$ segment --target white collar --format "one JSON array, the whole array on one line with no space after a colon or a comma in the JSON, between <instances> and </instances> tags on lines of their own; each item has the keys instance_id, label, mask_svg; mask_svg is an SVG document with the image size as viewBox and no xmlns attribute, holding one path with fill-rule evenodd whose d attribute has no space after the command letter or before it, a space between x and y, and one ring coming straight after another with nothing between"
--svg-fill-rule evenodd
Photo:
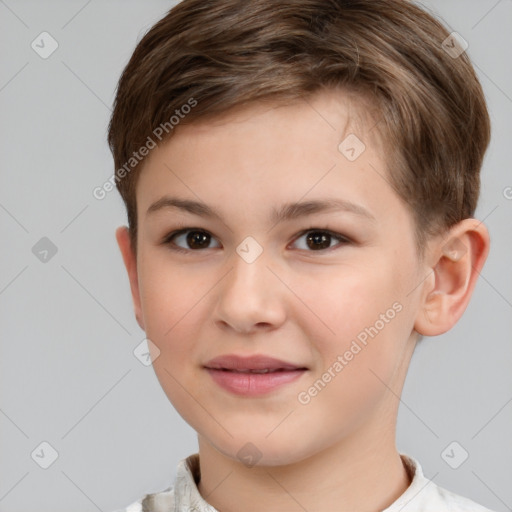
<instances>
[{"instance_id":1,"label":"white collar","mask_svg":"<svg viewBox=\"0 0 512 512\"><path fill-rule=\"evenodd\" d=\"M438 486L424 476L421 466L416 459L405 454L399 454L411 479L410 485L398 499L382 512L408 512L450 510L450 512L466 511L479 512L493 512L466 498L457 495ZM206 502L199 492L197 485L200 478L199 453L195 453L178 463L174 485L162 492L146 495L141 504L143 511L158 512L219 512L215 508Z\"/></svg>"}]
</instances>

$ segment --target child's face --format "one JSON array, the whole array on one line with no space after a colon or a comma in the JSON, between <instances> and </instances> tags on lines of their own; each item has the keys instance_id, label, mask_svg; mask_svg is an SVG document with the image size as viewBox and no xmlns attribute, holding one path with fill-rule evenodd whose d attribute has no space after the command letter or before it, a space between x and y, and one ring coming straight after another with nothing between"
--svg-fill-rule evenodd
<instances>
[{"instance_id":1,"label":"child's face","mask_svg":"<svg viewBox=\"0 0 512 512\"><path fill-rule=\"evenodd\" d=\"M348 95L323 93L308 101L275 108L255 106L219 121L181 126L166 144L152 151L137 184L138 226L138 284L132 279L139 322L161 353L153 363L158 379L176 409L200 436L223 453L233 458L250 441L261 453L261 464L287 464L338 446L357 450L393 439L398 399L416 338L412 334L421 303L421 285L426 273L416 253L412 215L387 182L384 155L377 143L357 122L347 129ZM308 370L294 371L291 381L257 394L240 394L221 387L204 366L219 355L266 355ZM351 203L353 207L312 213L274 223L271 213L290 203L329 199ZM149 207L165 196L204 203L219 213L221 220L170 207L148 212ZM188 233L175 238L173 242L187 252L179 252L163 240L173 231L184 228L205 231L207 235ZM360 149L350 138L344 155L337 146L352 131L367 147L353 162ZM270 376L244 376L237 377L267 384ZM351 241L344 242L319 231L330 230ZM252 262L258 243L263 252Z\"/></svg>"}]
</instances>

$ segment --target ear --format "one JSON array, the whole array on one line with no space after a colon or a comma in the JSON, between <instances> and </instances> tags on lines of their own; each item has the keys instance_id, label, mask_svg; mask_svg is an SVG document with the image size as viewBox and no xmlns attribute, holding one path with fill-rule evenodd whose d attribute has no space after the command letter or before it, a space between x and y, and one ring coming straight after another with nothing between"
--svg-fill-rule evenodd
<instances>
[{"instance_id":1,"label":"ear","mask_svg":"<svg viewBox=\"0 0 512 512\"><path fill-rule=\"evenodd\" d=\"M131 246L129 231L126 226L119 226L116 231L116 239L120 249L126 269L128 274L136 319L142 330L145 330L142 312L138 279L137 264L135 252Z\"/></svg>"},{"instance_id":2,"label":"ear","mask_svg":"<svg viewBox=\"0 0 512 512\"><path fill-rule=\"evenodd\" d=\"M443 237L433 240L428 252L430 263L430 275L424 282L420 306L415 323L415 329L419 334L427 336L435 336L444 333L453 327L463 314L468 304L474 289L478 277L488 255L490 243L488 230L483 223L475 219L465 219L452 227Z\"/></svg>"}]
</instances>

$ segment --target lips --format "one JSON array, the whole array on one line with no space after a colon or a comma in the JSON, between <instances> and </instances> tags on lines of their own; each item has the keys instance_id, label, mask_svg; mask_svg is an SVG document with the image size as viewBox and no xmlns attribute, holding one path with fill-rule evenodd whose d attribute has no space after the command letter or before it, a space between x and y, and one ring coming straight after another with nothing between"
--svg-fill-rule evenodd
<instances>
[{"instance_id":1,"label":"lips","mask_svg":"<svg viewBox=\"0 0 512 512\"><path fill-rule=\"evenodd\" d=\"M204 366L214 382L225 390L235 395L250 396L263 395L298 380L308 370L306 367L266 356L252 356L248 357L233 355L216 357L208 362Z\"/></svg>"}]
</instances>

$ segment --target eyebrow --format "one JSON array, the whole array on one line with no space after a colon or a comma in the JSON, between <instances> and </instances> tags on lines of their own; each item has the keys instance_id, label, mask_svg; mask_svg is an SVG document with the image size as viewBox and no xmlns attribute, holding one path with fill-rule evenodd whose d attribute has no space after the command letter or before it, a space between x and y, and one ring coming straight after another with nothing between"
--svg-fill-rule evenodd
<instances>
[{"instance_id":1,"label":"eyebrow","mask_svg":"<svg viewBox=\"0 0 512 512\"><path fill-rule=\"evenodd\" d=\"M327 198L320 200L314 200L284 204L279 209L273 208L270 218L270 221L276 224L285 221L317 213L333 211L343 211L363 217L369 220L376 221L375 217L364 207L348 201L336 198ZM168 196L164 196L152 204L147 210L146 215L151 214L166 209L177 208L192 214L204 217L211 217L222 221L222 216L216 209L201 202L173 197Z\"/></svg>"}]
</instances>

